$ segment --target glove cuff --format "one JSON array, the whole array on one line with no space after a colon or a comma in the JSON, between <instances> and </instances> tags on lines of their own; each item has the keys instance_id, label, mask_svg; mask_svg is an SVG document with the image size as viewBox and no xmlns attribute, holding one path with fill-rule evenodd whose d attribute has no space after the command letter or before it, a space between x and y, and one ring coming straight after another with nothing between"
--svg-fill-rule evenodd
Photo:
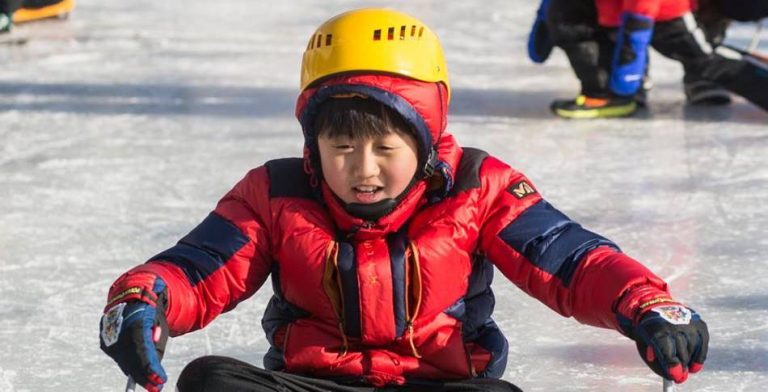
<instances>
[{"instance_id":1,"label":"glove cuff","mask_svg":"<svg viewBox=\"0 0 768 392\"><path fill-rule=\"evenodd\" d=\"M681 304L672 299L671 295L666 291L654 285L648 284L641 284L643 285L632 286L624 292L617 303L615 310L619 323L620 328L625 335L632 337L632 332L639 322L642 317L649 311L655 307L665 305Z\"/></svg>"},{"instance_id":2,"label":"glove cuff","mask_svg":"<svg viewBox=\"0 0 768 392\"><path fill-rule=\"evenodd\" d=\"M116 280L110 288L107 303L105 307L105 312L117 304L135 300L146 303L153 307L157 307L160 296L165 290L166 286L165 282L155 274L144 272L139 272L129 271Z\"/></svg>"}]
</instances>

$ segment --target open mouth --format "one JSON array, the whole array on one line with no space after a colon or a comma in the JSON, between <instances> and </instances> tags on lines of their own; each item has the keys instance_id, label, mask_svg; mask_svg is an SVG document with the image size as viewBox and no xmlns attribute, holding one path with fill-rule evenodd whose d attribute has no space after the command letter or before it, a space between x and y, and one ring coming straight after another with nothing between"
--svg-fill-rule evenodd
<instances>
[{"instance_id":1,"label":"open mouth","mask_svg":"<svg viewBox=\"0 0 768 392\"><path fill-rule=\"evenodd\" d=\"M363 203L371 203L377 201L380 193L384 188L380 186L356 186L352 188L356 198L358 202Z\"/></svg>"}]
</instances>

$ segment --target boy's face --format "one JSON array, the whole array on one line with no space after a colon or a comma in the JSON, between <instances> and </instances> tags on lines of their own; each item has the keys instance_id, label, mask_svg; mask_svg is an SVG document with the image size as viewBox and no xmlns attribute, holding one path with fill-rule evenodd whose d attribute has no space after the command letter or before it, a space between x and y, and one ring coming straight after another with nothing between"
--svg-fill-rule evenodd
<instances>
[{"instance_id":1,"label":"boy's face","mask_svg":"<svg viewBox=\"0 0 768 392\"><path fill-rule=\"evenodd\" d=\"M343 136L337 137L319 136L318 142L323 175L331 190L345 203L359 203L368 204L399 196L408 186L415 175L418 166L417 143L414 137L406 133L390 132L384 135L358 140Z\"/></svg>"}]
</instances>

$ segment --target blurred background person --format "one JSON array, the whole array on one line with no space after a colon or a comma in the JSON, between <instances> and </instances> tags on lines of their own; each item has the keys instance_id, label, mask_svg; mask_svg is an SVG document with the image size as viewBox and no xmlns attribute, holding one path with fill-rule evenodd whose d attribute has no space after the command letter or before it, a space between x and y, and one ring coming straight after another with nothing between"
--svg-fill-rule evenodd
<instances>
[{"instance_id":1,"label":"blurred background person","mask_svg":"<svg viewBox=\"0 0 768 392\"><path fill-rule=\"evenodd\" d=\"M664 56L681 62L685 72L684 82L687 101L693 104L726 104L731 101L726 89L739 95L768 111L768 79L764 64L756 64L737 52L719 53L712 48L721 42L728 23L725 8L714 2L703 5L707 13L700 25L693 13L699 5L689 0L643 0L632 2L617 0L542 0L529 39L528 50L529 56L536 64L545 62L554 46L562 48L581 84L581 93L574 99L556 100L551 104L552 111L559 116L569 118L623 117L633 114L645 101L646 92L650 87L648 80L648 50L651 46ZM737 9L755 19L759 15L752 7L750 12ZM748 7L750 2L743 2L742 7ZM734 4L729 4L728 9L734 8Z\"/></svg>"}]
</instances>

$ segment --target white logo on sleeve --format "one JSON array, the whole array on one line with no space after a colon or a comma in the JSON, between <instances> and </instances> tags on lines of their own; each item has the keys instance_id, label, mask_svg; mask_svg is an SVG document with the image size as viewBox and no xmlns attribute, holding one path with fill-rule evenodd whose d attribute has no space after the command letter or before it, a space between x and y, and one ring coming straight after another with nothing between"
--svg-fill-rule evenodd
<instances>
[{"instance_id":1,"label":"white logo on sleeve","mask_svg":"<svg viewBox=\"0 0 768 392\"><path fill-rule=\"evenodd\" d=\"M677 325L686 325L690 323L692 316L690 309L679 305L669 305L667 306L661 306L653 308L652 311L658 313L662 318L671 323Z\"/></svg>"},{"instance_id":2,"label":"white logo on sleeve","mask_svg":"<svg viewBox=\"0 0 768 392\"><path fill-rule=\"evenodd\" d=\"M117 342L123 321L123 310L127 303L120 303L109 309L103 316L101 322L101 336L105 346L109 347L110 346Z\"/></svg>"}]
</instances>

